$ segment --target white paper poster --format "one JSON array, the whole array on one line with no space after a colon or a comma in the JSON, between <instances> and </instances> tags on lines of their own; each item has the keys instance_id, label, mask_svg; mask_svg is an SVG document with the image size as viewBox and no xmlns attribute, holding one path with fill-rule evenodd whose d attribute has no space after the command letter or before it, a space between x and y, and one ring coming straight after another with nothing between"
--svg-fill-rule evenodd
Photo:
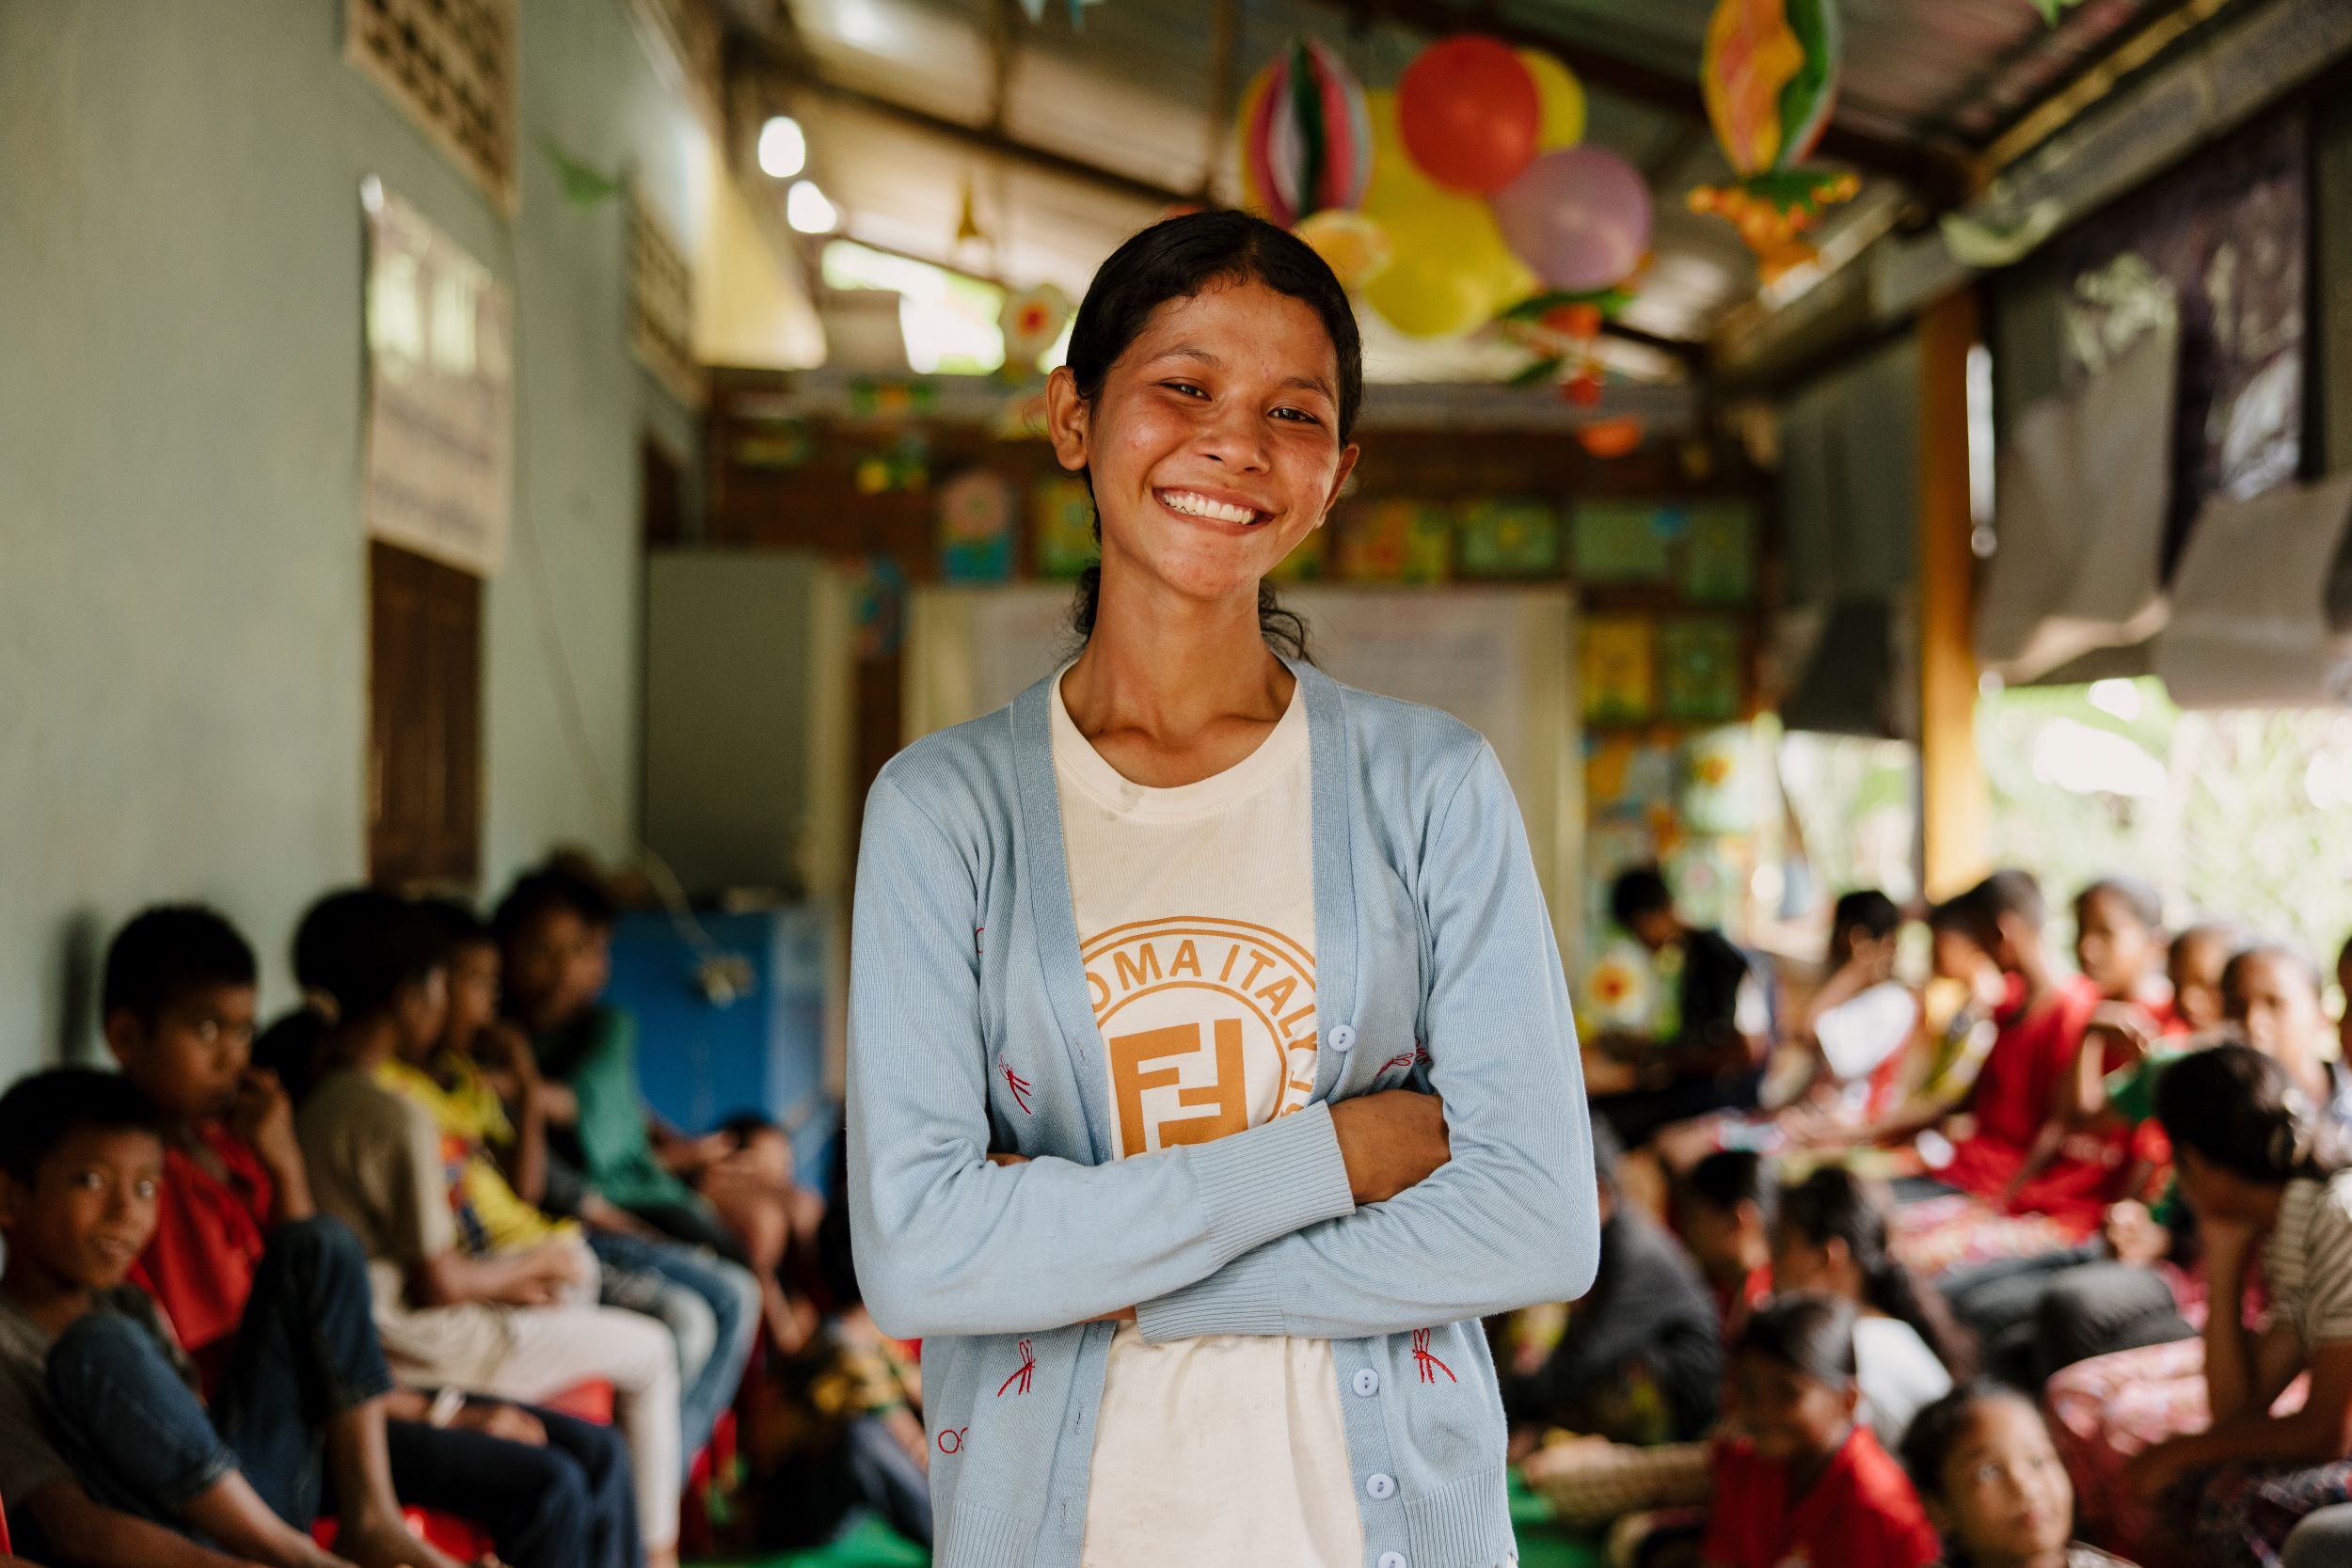
<instances>
[{"instance_id":1,"label":"white paper poster","mask_svg":"<svg viewBox=\"0 0 2352 1568\"><path fill-rule=\"evenodd\" d=\"M368 534L486 578L503 563L510 518L513 430L513 370L510 295L490 271L372 176L361 186L370 239L364 305L369 398L363 479L363 515Z\"/></svg>"}]
</instances>

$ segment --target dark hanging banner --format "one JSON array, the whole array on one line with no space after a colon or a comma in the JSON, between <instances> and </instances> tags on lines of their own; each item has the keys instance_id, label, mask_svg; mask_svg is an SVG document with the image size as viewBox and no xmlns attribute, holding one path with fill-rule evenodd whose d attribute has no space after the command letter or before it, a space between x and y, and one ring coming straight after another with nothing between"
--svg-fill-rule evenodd
<instances>
[{"instance_id":1,"label":"dark hanging banner","mask_svg":"<svg viewBox=\"0 0 2352 1568\"><path fill-rule=\"evenodd\" d=\"M2055 241L2048 255L2063 279L2064 372L2073 388L2127 351L2154 314L2178 309L2181 363L2173 434L2173 483L2163 560L2168 577L2201 506L2215 494L2249 499L2296 476L2300 463L2304 420L2310 201L2307 120L2299 112L2260 123L2205 150Z\"/></svg>"}]
</instances>

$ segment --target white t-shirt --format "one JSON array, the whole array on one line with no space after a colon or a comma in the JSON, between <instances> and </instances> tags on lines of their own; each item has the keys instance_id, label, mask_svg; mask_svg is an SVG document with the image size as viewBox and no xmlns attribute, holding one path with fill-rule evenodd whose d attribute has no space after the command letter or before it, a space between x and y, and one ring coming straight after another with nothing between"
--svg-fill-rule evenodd
<instances>
[{"instance_id":1,"label":"white t-shirt","mask_svg":"<svg viewBox=\"0 0 2352 1568\"><path fill-rule=\"evenodd\" d=\"M1863 1398L1862 1417L1890 1451L1898 1449L1919 1409L1951 1391L1950 1374L1913 1326L1897 1319L1872 1315L1858 1316L1854 1327L1857 1377Z\"/></svg>"},{"instance_id":2,"label":"white t-shirt","mask_svg":"<svg viewBox=\"0 0 2352 1568\"><path fill-rule=\"evenodd\" d=\"M1138 786L1120 776L1069 718L1057 677L1052 708L1053 744L1076 926L1108 1069L1116 1155L1123 1158L1224 1136L1302 1108L1313 1092L1317 1049L1310 772L1305 705L1297 694L1271 734L1243 761L1205 781L1168 789ZM1109 1354L1091 1464L1082 1568L1356 1568L1364 1552L1328 1340L1215 1335L1154 1345L1122 1323Z\"/></svg>"}]
</instances>

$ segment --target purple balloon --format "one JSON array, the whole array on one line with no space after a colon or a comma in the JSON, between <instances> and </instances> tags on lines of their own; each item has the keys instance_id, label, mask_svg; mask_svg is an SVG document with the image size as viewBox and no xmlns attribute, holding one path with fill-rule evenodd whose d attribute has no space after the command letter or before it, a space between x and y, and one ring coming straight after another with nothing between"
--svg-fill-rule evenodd
<instances>
[{"instance_id":1,"label":"purple balloon","mask_svg":"<svg viewBox=\"0 0 2352 1568\"><path fill-rule=\"evenodd\" d=\"M1597 147L1580 146L1543 153L1490 199L1502 232L1510 248L1551 289L1571 292L1598 290L1618 283L1634 270L1648 246L1652 224L1651 194L1639 173L1616 154Z\"/></svg>"}]
</instances>

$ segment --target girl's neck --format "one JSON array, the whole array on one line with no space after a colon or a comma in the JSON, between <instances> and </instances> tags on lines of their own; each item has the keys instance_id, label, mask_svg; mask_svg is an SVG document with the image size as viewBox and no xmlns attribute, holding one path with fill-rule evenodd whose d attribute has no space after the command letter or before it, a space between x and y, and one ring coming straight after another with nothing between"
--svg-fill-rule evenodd
<instances>
[{"instance_id":1,"label":"girl's neck","mask_svg":"<svg viewBox=\"0 0 2352 1568\"><path fill-rule=\"evenodd\" d=\"M2048 999L2054 989L2054 982L2045 958L2038 952L2027 950L2017 957L2012 971L2024 982L2026 1006L2029 1010L2038 1007Z\"/></svg>"},{"instance_id":2,"label":"girl's neck","mask_svg":"<svg viewBox=\"0 0 2352 1568\"><path fill-rule=\"evenodd\" d=\"M1266 647L1259 627L1255 592L1227 601L1204 602L1181 595L1135 568L1106 560L1093 632L1063 686L1063 699L1079 729L1092 735L1107 728L1138 730L1164 744L1197 735L1215 721L1234 715L1277 720L1289 700L1295 677Z\"/></svg>"}]
</instances>

